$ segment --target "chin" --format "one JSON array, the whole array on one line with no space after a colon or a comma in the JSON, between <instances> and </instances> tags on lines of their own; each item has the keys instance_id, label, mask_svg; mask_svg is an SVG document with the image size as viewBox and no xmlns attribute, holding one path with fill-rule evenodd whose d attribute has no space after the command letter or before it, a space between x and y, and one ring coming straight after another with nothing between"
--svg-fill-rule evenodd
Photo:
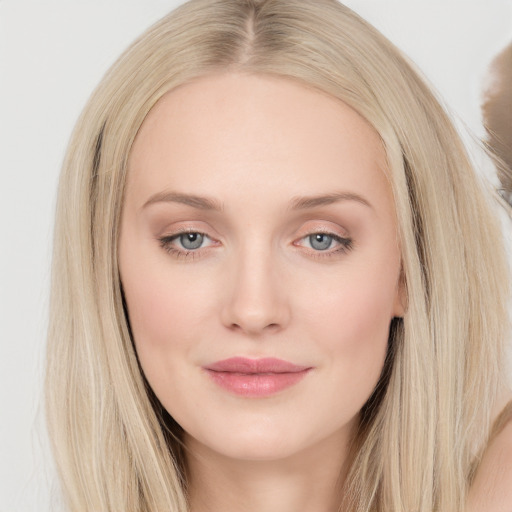
<instances>
[{"instance_id":1,"label":"chin","mask_svg":"<svg viewBox=\"0 0 512 512\"><path fill-rule=\"evenodd\" d=\"M210 443L209 449L215 451L218 455L232 459L251 462L268 462L286 459L300 452L304 449L304 445L287 442L277 438L268 438L271 437L267 435L257 438L253 438L234 436L229 436L225 439L225 443L219 443L220 439L216 439L214 443Z\"/></svg>"},{"instance_id":2,"label":"chin","mask_svg":"<svg viewBox=\"0 0 512 512\"><path fill-rule=\"evenodd\" d=\"M185 441L191 452L198 451L204 453L205 449L222 457L243 461L266 462L290 459L299 454L304 455L313 447L318 448L326 441L335 437L339 438L341 448L347 438L345 428L330 432L319 429L300 429L297 421L292 425L280 426L275 424L266 424L261 420L259 424L255 423L226 428L220 426L207 431L197 432L193 436L190 429L186 435ZM329 441L325 446L331 446L332 453L332 445Z\"/></svg>"}]
</instances>

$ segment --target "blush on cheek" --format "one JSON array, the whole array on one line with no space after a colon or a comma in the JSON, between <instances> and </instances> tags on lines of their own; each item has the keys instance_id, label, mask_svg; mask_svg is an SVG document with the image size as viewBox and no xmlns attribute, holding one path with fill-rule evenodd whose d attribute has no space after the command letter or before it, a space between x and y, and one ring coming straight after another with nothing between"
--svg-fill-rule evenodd
<instances>
[{"instance_id":1,"label":"blush on cheek","mask_svg":"<svg viewBox=\"0 0 512 512\"><path fill-rule=\"evenodd\" d=\"M384 362L387 350L392 307L390 297L383 294L382 288L366 287L352 287L350 293L343 293L317 304L315 310L317 317L316 325L318 329L317 338L325 345L325 349L330 353L333 361L341 361L349 381L348 386L356 392L369 393L378 381Z\"/></svg>"},{"instance_id":2,"label":"blush on cheek","mask_svg":"<svg viewBox=\"0 0 512 512\"><path fill-rule=\"evenodd\" d=\"M170 350L180 342L180 337L176 336L175 325L178 319L173 317L180 308L178 301L170 302L169 298L173 294L165 293L157 286L151 286L142 279L134 283L125 283L125 295L132 334L137 355L143 371L152 389L159 395L157 391L168 387L166 380L169 375L169 364L172 360Z\"/></svg>"},{"instance_id":3,"label":"blush on cheek","mask_svg":"<svg viewBox=\"0 0 512 512\"><path fill-rule=\"evenodd\" d=\"M144 286L145 282L139 283L128 283L125 287L125 294L131 326L136 342L144 341L144 342L158 345L160 336L162 335L162 320L166 315L164 314L166 309L165 304L161 295L155 287Z\"/></svg>"},{"instance_id":4,"label":"blush on cheek","mask_svg":"<svg viewBox=\"0 0 512 512\"><path fill-rule=\"evenodd\" d=\"M165 369L158 371L159 365L165 365L169 358L168 352L172 345L180 342L180 338L176 336L175 326L179 319L175 318L180 310L180 305L178 300L169 290L165 290L161 283L145 278L140 279L129 276L132 280L128 279L123 283L129 319L134 343L139 360L145 374L152 387L156 384L154 380L155 375L167 375ZM140 277L141 273L135 275Z\"/></svg>"},{"instance_id":5,"label":"blush on cheek","mask_svg":"<svg viewBox=\"0 0 512 512\"><path fill-rule=\"evenodd\" d=\"M357 282L350 285L333 294L325 294L323 298L318 297L314 311L319 321L315 324L333 328L333 333L337 332L342 337L359 344L365 340L371 341L379 333L386 334L393 315L394 296L386 292L384 287L374 286L368 287L367 283L361 283Z\"/></svg>"}]
</instances>

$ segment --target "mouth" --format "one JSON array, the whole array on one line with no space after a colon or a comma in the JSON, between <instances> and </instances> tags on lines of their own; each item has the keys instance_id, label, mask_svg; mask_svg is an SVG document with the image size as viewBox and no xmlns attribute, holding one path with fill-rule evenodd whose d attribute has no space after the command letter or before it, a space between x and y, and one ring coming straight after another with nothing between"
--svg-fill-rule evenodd
<instances>
[{"instance_id":1,"label":"mouth","mask_svg":"<svg viewBox=\"0 0 512 512\"><path fill-rule=\"evenodd\" d=\"M236 357L216 362L203 368L213 381L224 390L245 397L262 397L272 395L296 384L302 380L313 367L301 366L279 359L272 358L254 359Z\"/></svg>"}]
</instances>

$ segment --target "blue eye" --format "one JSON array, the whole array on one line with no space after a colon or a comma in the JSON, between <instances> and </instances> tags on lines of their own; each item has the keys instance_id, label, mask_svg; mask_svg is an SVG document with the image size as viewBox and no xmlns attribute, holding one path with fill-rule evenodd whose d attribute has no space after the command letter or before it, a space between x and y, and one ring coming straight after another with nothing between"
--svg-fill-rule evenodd
<instances>
[{"instance_id":1,"label":"blue eye","mask_svg":"<svg viewBox=\"0 0 512 512\"><path fill-rule=\"evenodd\" d=\"M353 248L353 242L351 238L342 237L333 233L320 232L316 232L303 237L298 245L301 245L309 249L311 256L318 257L335 257L348 252Z\"/></svg>"},{"instance_id":2,"label":"blue eye","mask_svg":"<svg viewBox=\"0 0 512 512\"><path fill-rule=\"evenodd\" d=\"M333 236L322 233L318 233L309 235L308 239L311 247L316 250L323 251L327 250L327 249L331 248L334 238Z\"/></svg>"},{"instance_id":3,"label":"blue eye","mask_svg":"<svg viewBox=\"0 0 512 512\"><path fill-rule=\"evenodd\" d=\"M194 232L184 233L179 235L178 239L184 249L189 250L194 250L200 248L202 244L204 239L204 235L200 233Z\"/></svg>"},{"instance_id":4,"label":"blue eye","mask_svg":"<svg viewBox=\"0 0 512 512\"><path fill-rule=\"evenodd\" d=\"M179 258L193 258L201 252L200 249L204 249L214 243L206 234L192 231L186 231L169 236L165 236L159 239L160 244L166 252Z\"/></svg>"},{"instance_id":5,"label":"blue eye","mask_svg":"<svg viewBox=\"0 0 512 512\"><path fill-rule=\"evenodd\" d=\"M192 231L185 231L173 235L161 237L159 240L161 247L167 252L177 258L189 258L193 259L203 256L203 252L211 246L219 245L204 233ZM342 237L332 233L316 232L303 237L298 245L308 248L311 256L320 257L333 257L339 254L347 252L352 248L352 239Z\"/></svg>"}]
</instances>

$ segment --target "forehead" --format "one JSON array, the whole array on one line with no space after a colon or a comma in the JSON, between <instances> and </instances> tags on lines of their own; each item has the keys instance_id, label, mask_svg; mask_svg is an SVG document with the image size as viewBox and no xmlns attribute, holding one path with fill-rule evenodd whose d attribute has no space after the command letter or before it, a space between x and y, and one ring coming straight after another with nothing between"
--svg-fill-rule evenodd
<instances>
[{"instance_id":1,"label":"forehead","mask_svg":"<svg viewBox=\"0 0 512 512\"><path fill-rule=\"evenodd\" d=\"M289 79L231 72L202 77L168 92L151 110L139 131L130 155L128 189L136 190L140 198L167 188L178 189L182 192L228 195L251 185L253 194L259 193L266 184L289 194L302 194L306 188L312 194L349 186L355 193L367 192L388 195L385 154L379 135L369 123L351 108L336 98Z\"/></svg>"}]
</instances>

